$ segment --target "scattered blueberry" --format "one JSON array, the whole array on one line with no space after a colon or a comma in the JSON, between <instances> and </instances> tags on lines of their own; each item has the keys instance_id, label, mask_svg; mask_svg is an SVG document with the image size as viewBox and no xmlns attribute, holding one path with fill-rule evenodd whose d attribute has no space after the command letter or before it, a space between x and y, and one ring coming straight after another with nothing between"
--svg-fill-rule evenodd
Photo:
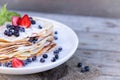
<instances>
[{"instance_id":1,"label":"scattered blueberry","mask_svg":"<svg viewBox=\"0 0 120 80\"><path fill-rule=\"evenodd\" d=\"M35 56L34 56L32 57L32 61L34 61L38 58Z\"/></svg>"},{"instance_id":2,"label":"scattered blueberry","mask_svg":"<svg viewBox=\"0 0 120 80\"><path fill-rule=\"evenodd\" d=\"M62 51L62 47L59 47L58 50L61 51Z\"/></svg>"},{"instance_id":3,"label":"scattered blueberry","mask_svg":"<svg viewBox=\"0 0 120 80\"><path fill-rule=\"evenodd\" d=\"M59 55L55 55L55 58L58 59L59 57Z\"/></svg>"},{"instance_id":4,"label":"scattered blueberry","mask_svg":"<svg viewBox=\"0 0 120 80\"><path fill-rule=\"evenodd\" d=\"M82 63L79 62L77 65L77 67L82 67Z\"/></svg>"},{"instance_id":5,"label":"scattered blueberry","mask_svg":"<svg viewBox=\"0 0 120 80\"><path fill-rule=\"evenodd\" d=\"M37 26L39 27L37 28L42 29L42 26L40 25Z\"/></svg>"},{"instance_id":6,"label":"scattered blueberry","mask_svg":"<svg viewBox=\"0 0 120 80\"><path fill-rule=\"evenodd\" d=\"M58 37L56 36L54 36L54 40L58 40Z\"/></svg>"},{"instance_id":7,"label":"scattered blueberry","mask_svg":"<svg viewBox=\"0 0 120 80\"><path fill-rule=\"evenodd\" d=\"M0 65L1 66L2 66L1 62Z\"/></svg>"},{"instance_id":8,"label":"scattered blueberry","mask_svg":"<svg viewBox=\"0 0 120 80\"><path fill-rule=\"evenodd\" d=\"M81 72L83 73L87 71L83 68L81 68Z\"/></svg>"},{"instance_id":9,"label":"scattered blueberry","mask_svg":"<svg viewBox=\"0 0 120 80\"><path fill-rule=\"evenodd\" d=\"M56 58L54 57L50 60L53 62L57 61L56 60Z\"/></svg>"},{"instance_id":10,"label":"scattered blueberry","mask_svg":"<svg viewBox=\"0 0 120 80\"><path fill-rule=\"evenodd\" d=\"M19 30L22 32L25 32L25 28L21 27L20 28Z\"/></svg>"},{"instance_id":11,"label":"scattered blueberry","mask_svg":"<svg viewBox=\"0 0 120 80\"><path fill-rule=\"evenodd\" d=\"M31 20L31 24L36 24L36 21L35 20Z\"/></svg>"},{"instance_id":12,"label":"scattered blueberry","mask_svg":"<svg viewBox=\"0 0 120 80\"><path fill-rule=\"evenodd\" d=\"M87 72L90 70L89 67L90 66L85 66L84 68L86 71Z\"/></svg>"},{"instance_id":13,"label":"scattered blueberry","mask_svg":"<svg viewBox=\"0 0 120 80\"><path fill-rule=\"evenodd\" d=\"M28 62L32 62L32 61L29 57L27 60Z\"/></svg>"},{"instance_id":14,"label":"scattered blueberry","mask_svg":"<svg viewBox=\"0 0 120 80\"><path fill-rule=\"evenodd\" d=\"M6 62L5 64L4 62L4 66L8 67L12 67L12 66L11 62Z\"/></svg>"},{"instance_id":15,"label":"scattered blueberry","mask_svg":"<svg viewBox=\"0 0 120 80\"><path fill-rule=\"evenodd\" d=\"M47 58L49 56L47 54L43 54L43 58Z\"/></svg>"},{"instance_id":16,"label":"scattered blueberry","mask_svg":"<svg viewBox=\"0 0 120 80\"><path fill-rule=\"evenodd\" d=\"M37 43L35 42L39 39L36 37L30 37L28 41L32 43Z\"/></svg>"},{"instance_id":17,"label":"scattered blueberry","mask_svg":"<svg viewBox=\"0 0 120 80\"><path fill-rule=\"evenodd\" d=\"M59 54L59 50L55 50L53 53L56 55L57 54Z\"/></svg>"},{"instance_id":18,"label":"scattered blueberry","mask_svg":"<svg viewBox=\"0 0 120 80\"><path fill-rule=\"evenodd\" d=\"M58 34L57 30L56 32L55 30L54 34Z\"/></svg>"},{"instance_id":19,"label":"scattered blueberry","mask_svg":"<svg viewBox=\"0 0 120 80\"><path fill-rule=\"evenodd\" d=\"M42 57L40 60L41 63L44 63L45 61L44 57L43 59Z\"/></svg>"},{"instance_id":20,"label":"scattered blueberry","mask_svg":"<svg viewBox=\"0 0 120 80\"><path fill-rule=\"evenodd\" d=\"M27 60L23 60L24 65L27 65L28 64L28 60L26 59Z\"/></svg>"}]
</instances>

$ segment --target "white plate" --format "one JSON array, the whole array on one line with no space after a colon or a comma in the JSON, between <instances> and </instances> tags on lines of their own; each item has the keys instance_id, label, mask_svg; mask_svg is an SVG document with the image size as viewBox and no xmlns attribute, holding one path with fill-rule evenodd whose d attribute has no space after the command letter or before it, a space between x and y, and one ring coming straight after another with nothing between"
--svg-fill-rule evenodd
<instances>
[{"instance_id":1,"label":"white plate","mask_svg":"<svg viewBox=\"0 0 120 80\"><path fill-rule=\"evenodd\" d=\"M59 59L55 62L51 62L51 60L53 56L53 52L48 53L48 57L45 62L46 63L40 63L39 60L41 57L41 56L37 58L37 61L31 63L24 67L20 68L14 68L0 67L0 73L7 74L16 74L14 75L23 74L29 74L41 72L54 68L62 64L68 60L74 53L76 50L78 46L78 38L74 31L72 29L65 25L59 22L52 20L43 18L39 18L37 17L35 18L41 19L43 20L52 22L54 26L54 30L57 31L58 31L57 37L58 35L58 40L56 40L56 43L63 48L62 52L60 52L59 57Z\"/></svg>"}]
</instances>

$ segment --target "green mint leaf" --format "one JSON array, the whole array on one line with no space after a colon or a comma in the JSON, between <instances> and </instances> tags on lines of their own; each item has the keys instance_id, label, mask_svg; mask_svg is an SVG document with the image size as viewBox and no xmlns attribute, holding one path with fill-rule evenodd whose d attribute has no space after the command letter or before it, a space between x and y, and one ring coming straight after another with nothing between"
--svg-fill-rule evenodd
<instances>
[{"instance_id":1,"label":"green mint leaf","mask_svg":"<svg viewBox=\"0 0 120 80\"><path fill-rule=\"evenodd\" d=\"M2 6L0 13L0 16L5 16L7 12L7 7L6 9L7 5L6 3L4 6L3 4L3 8Z\"/></svg>"}]
</instances>

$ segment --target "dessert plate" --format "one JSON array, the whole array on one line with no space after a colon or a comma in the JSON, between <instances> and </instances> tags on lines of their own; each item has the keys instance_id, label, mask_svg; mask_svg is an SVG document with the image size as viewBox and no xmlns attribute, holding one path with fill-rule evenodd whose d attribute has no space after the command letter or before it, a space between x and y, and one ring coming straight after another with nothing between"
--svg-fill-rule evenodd
<instances>
[{"instance_id":1,"label":"dessert plate","mask_svg":"<svg viewBox=\"0 0 120 80\"><path fill-rule=\"evenodd\" d=\"M53 51L52 51L48 53L46 54L48 54L48 58L44 60L46 61L43 63L42 63L39 61L41 57L41 56L37 58L37 60L36 61L29 64L21 68L14 68L4 67L0 67L0 73L7 74L21 75L25 74L29 74L41 72L48 70L49 70L58 66L62 64L67 61L71 56L72 58L72 56L76 50L78 46L78 41L79 41L77 36L73 30L67 26L59 22L53 20L42 18L36 17L34 18L40 19L46 21L52 22L54 26L54 31L57 31L58 33L54 35L58 37L58 38L59 39L54 41L56 42L58 46L62 47L62 51L59 54L59 59L54 62L51 62L51 60L53 57L54 56Z\"/></svg>"}]
</instances>

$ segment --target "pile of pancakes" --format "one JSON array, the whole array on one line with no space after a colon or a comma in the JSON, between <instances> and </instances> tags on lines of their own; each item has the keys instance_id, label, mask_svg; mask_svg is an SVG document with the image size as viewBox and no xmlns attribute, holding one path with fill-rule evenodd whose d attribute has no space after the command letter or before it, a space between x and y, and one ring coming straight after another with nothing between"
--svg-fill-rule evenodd
<instances>
[{"instance_id":1,"label":"pile of pancakes","mask_svg":"<svg viewBox=\"0 0 120 80\"><path fill-rule=\"evenodd\" d=\"M0 37L0 62L3 63L8 62L12 60L12 58L17 58L22 60L26 60L27 58L31 58L33 56L38 56L42 54L43 53L48 52L55 48L56 46L57 45L53 42L54 38L54 32L52 23L46 22L45 23L45 24L42 30L41 30L37 32L34 33L36 34L31 34L30 36L26 36L20 39L12 39L12 40L5 38ZM37 41L34 43L33 43L29 41L30 39L31 38L37 38ZM37 18L36 20L38 20Z\"/></svg>"}]
</instances>

